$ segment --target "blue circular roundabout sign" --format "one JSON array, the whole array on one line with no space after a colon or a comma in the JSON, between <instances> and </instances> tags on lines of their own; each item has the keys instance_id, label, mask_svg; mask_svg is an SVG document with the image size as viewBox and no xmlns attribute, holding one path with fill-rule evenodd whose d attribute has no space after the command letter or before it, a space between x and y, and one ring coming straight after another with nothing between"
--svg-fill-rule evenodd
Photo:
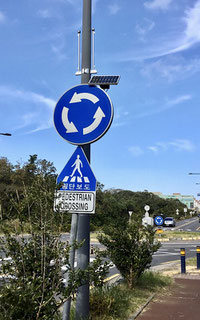
<instances>
[{"instance_id":1,"label":"blue circular roundabout sign","mask_svg":"<svg viewBox=\"0 0 200 320\"><path fill-rule=\"evenodd\" d=\"M74 87L65 92L57 102L54 112L54 124L57 131L60 136L70 143L77 145L81 145L91 143L101 138L108 130L113 120L113 106L111 101L106 92L98 87L85 84L83 84Z\"/></svg>"},{"instance_id":2,"label":"blue circular roundabout sign","mask_svg":"<svg viewBox=\"0 0 200 320\"><path fill-rule=\"evenodd\" d=\"M158 226L162 226L164 222L164 220L162 216L156 216L154 219L155 224Z\"/></svg>"}]
</instances>

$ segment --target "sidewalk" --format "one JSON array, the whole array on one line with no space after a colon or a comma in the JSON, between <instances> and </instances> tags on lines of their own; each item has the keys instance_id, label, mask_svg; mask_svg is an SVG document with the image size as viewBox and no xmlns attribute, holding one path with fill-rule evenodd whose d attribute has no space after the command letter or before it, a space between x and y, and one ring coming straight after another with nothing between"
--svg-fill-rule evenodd
<instances>
[{"instance_id":1,"label":"sidewalk","mask_svg":"<svg viewBox=\"0 0 200 320\"><path fill-rule=\"evenodd\" d=\"M174 283L171 291L167 294L157 294L144 310L140 314L137 318L137 320L200 320L200 271L190 269L190 273L184 274L174 274Z\"/></svg>"}]
</instances>

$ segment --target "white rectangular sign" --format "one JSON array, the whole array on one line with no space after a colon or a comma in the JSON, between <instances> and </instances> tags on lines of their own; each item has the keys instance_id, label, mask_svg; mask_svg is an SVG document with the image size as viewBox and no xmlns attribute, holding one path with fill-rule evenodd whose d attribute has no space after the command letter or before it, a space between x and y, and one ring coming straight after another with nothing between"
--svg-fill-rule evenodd
<instances>
[{"instance_id":1,"label":"white rectangular sign","mask_svg":"<svg viewBox=\"0 0 200 320\"><path fill-rule=\"evenodd\" d=\"M63 190L59 190L56 195L54 203L54 207L58 208L61 212L67 211L70 213L86 213L88 214L95 213L95 208L96 192L91 192L93 191L87 192L69 191Z\"/></svg>"}]
</instances>

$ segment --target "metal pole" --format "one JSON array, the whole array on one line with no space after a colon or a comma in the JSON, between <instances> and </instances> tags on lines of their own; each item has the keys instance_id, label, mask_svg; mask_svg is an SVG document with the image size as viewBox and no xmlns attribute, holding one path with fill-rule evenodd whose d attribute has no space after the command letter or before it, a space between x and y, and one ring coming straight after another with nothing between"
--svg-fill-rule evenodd
<instances>
[{"instance_id":1,"label":"metal pole","mask_svg":"<svg viewBox=\"0 0 200 320\"><path fill-rule=\"evenodd\" d=\"M12 136L12 134L8 133L0 133L0 135L8 136Z\"/></svg>"},{"instance_id":2,"label":"metal pole","mask_svg":"<svg viewBox=\"0 0 200 320\"><path fill-rule=\"evenodd\" d=\"M82 32L82 67L81 84L87 84L90 78L91 62L91 20L92 4L92 0L83 0L83 9ZM77 267L84 270L88 267L90 254L90 216L86 214L79 214L79 219L77 236L77 240L80 241L84 240L85 241L82 247L77 250ZM77 293L75 318L76 320L89 318L89 281L85 281L79 288ZM90 162L90 143L82 147L89 162Z\"/></svg>"},{"instance_id":3,"label":"metal pole","mask_svg":"<svg viewBox=\"0 0 200 320\"><path fill-rule=\"evenodd\" d=\"M78 214L74 214L76 213L72 214L71 224L70 239L69 243L71 247L70 249L69 258L69 263L72 269L74 269L75 254L74 241L76 240L77 234L78 216ZM70 312L71 302L71 298L70 298L65 302L63 312L63 320L69 320L70 318ZM66 287L68 284L68 273L66 276Z\"/></svg>"}]
</instances>

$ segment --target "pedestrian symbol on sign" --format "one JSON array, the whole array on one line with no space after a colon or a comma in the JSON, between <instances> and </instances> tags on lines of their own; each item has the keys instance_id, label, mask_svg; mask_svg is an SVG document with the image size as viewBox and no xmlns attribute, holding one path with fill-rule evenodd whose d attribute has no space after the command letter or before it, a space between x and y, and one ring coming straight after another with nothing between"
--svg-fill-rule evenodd
<instances>
[{"instance_id":1,"label":"pedestrian symbol on sign","mask_svg":"<svg viewBox=\"0 0 200 320\"><path fill-rule=\"evenodd\" d=\"M73 177L75 172L76 172L76 170L78 171L81 177L83 176L81 171L80 168L81 167L83 167L82 161L80 159L80 155L77 155L77 158L72 166L72 167L76 166L75 167L71 175L69 176L72 177Z\"/></svg>"}]
</instances>

